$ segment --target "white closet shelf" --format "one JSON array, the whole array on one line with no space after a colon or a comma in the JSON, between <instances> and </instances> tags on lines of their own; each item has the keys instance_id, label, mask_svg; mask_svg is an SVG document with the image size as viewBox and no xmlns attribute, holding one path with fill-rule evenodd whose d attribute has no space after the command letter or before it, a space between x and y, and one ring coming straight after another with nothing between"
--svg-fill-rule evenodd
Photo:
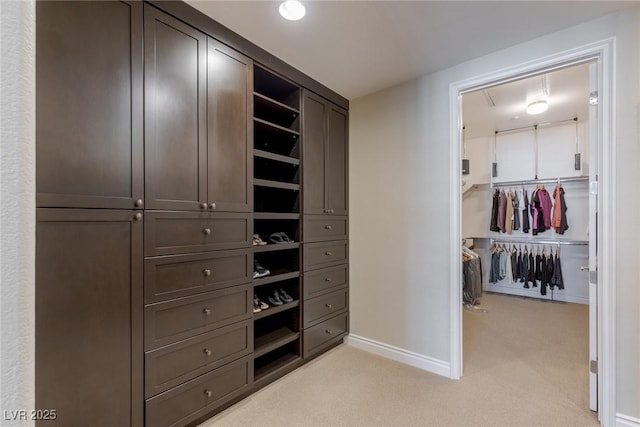
<instances>
[{"instance_id":1,"label":"white closet shelf","mask_svg":"<svg viewBox=\"0 0 640 427\"><path fill-rule=\"evenodd\" d=\"M575 176L577 177L556 178L542 179L520 180L516 181L496 182L492 182L491 185L492 188L498 187L502 187L524 185L549 184L559 183L561 184L571 182L588 182L590 176Z\"/></svg>"}]
</instances>

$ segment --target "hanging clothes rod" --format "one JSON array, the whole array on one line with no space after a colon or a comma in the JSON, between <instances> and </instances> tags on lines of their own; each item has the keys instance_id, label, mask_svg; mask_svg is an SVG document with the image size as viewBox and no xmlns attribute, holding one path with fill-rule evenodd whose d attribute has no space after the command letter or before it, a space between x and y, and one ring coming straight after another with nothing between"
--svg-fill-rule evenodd
<instances>
[{"instance_id":1,"label":"hanging clothes rod","mask_svg":"<svg viewBox=\"0 0 640 427\"><path fill-rule=\"evenodd\" d=\"M499 239L491 238L491 243L504 243L511 244L515 243L519 244L542 245L583 245L581 246L589 245L589 241L567 240L544 240L522 239Z\"/></svg>"},{"instance_id":2,"label":"hanging clothes rod","mask_svg":"<svg viewBox=\"0 0 640 427\"><path fill-rule=\"evenodd\" d=\"M578 177L573 177L549 179L542 179L522 180L518 181L496 182L491 182L491 187L501 187L512 186L527 185L546 184L576 182L585 182L589 180L589 176L580 176Z\"/></svg>"},{"instance_id":3,"label":"hanging clothes rod","mask_svg":"<svg viewBox=\"0 0 640 427\"><path fill-rule=\"evenodd\" d=\"M552 122L547 122L534 125L526 126L523 127L504 130L496 130L495 135L507 133L516 132L528 129L535 129L540 127L565 124L572 122L577 122L578 118L574 117L575 118L558 121Z\"/></svg>"}]
</instances>

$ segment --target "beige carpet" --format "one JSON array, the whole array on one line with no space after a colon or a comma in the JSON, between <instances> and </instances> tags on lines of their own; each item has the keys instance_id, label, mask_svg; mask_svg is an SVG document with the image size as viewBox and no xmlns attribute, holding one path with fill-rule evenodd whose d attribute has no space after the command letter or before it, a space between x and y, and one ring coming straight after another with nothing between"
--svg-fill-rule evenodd
<instances>
[{"instance_id":1,"label":"beige carpet","mask_svg":"<svg viewBox=\"0 0 640 427\"><path fill-rule=\"evenodd\" d=\"M553 303L487 293L482 299L482 307L488 309L487 313L464 312L464 377L457 382L343 345L288 375L207 421L203 426L563 426L598 426L596 415L588 410L588 334L588 307L575 304Z\"/></svg>"}]
</instances>

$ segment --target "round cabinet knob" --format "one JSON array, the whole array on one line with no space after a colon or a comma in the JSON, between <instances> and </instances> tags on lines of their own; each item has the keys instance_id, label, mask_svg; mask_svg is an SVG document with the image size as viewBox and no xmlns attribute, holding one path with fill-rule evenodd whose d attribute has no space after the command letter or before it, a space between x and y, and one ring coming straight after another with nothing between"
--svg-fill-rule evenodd
<instances>
[{"instance_id":1,"label":"round cabinet knob","mask_svg":"<svg viewBox=\"0 0 640 427\"><path fill-rule=\"evenodd\" d=\"M332 307L332 305L330 304L325 304L325 306L326 308L331 309Z\"/></svg>"},{"instance_id":2,"label":"round cabinet knob","mask_svg":"<svg viewBox=\"0 0 640 427\"><path fill-rule=\"evenodd\" d=\"M331 282L332 280L332 279L328 277L326 278L325 279L326 282Z\"/></svg>"},{"instance_id":3,"label":"round cabinet knob","mask_svg":"<svg viewBox=\"0 0 640 427\"><path fill-rule=\"evenodd\" d=\"M212 392L210 390L206 389L205 388L204 393L209 399L212 395Z\"/></svg>"},{"instance_id":4,"label":"round cabinet knob","mask_svg":"<svg viewBox=\"0 0 640 427\"><path fill-rule=\"evenodd\" d=\"M209 204L209 210L215 210L216 208L216 203L213 203Z\"/></svg>"},{"instance_id":5,"label":"round cabinet knob","mask_svg":"<svg viewBox=\"0 0 640 427\"><path fill-rule=\"evenodd\" d=\"M206 349L203 349L203 353L208 357L209 356L211 356L212 352L208 348L204 348Z\"/></svg>"},{"instance_id":6,"label":"round cabinet knob","mask_svg":"<svg viewBox=\"0 0 640 427\"><path fill-rule=\"evenodd\" d=\"M207 316L210 316L212 313L211 309L207 308L205 308L201 311Z\"/></svg>"},{"instance_id":7,"label":"round cabinet knob","mask_svg":"<svg viewBox=\"0 0 640 427\"><path fill-rule=\"evenodd\" d=\"M331 214L335 213L335 212L332 208L330 211Z\"/></svg>"},{"instance_id":8,"label":"round cabinet knob","mask_svg":"<svg viewBox=\"0 0 640 427\"><path fill-rule=\"evenodd\" d=\"M208 206L207 203L202 202L199 206L201 210L206 210Z\"/></svg>"},{"instance_id":9,"label":"round cabinet knob","mask_svg":"<svg viewBox=\"0 0 640 427\"><path fill-rule=\"evenodd\" d=\"M139 221L142 220L143 216L142 213L141 213L137 212L139 213L135 213L133 218L134 218L135 221Z\"/></svg>"},{"instance_id":10,"label":"round cabinet knob","mask_svg":"<svg viewBox=\"0 0 640 427\"><path fill-rule=\"evenodd\" d=\"M325 331L326 334L331 334L332 332L332 331L328 329L326 330Z\"/></svg>"},{"instance_id":11,"label":"round cabinet knob","mask_svg":"<svg viewBox=\"0 0 640 427\"><path fill-rule=\"evenodd\" d=\"M328 225L327 224L324 228L327 230L331 230L332 228L332 226Z\"/></svg>"},{"instance_id":12,"label":"round cabinet knob","mask_svg":"<svg viewBox=\"0 0 640 427\"><path fill-rule=\"evenodd\" d=\"M330 256L333 254L329 251L328 251L326 252L325 253L326 256Z\"/></svg>"},{"instance_id":13,"label":"round cabinet knob","mask_svg":"<svg viewBox=\"0 0 640 427\"><path fill-rule=\"evenodd\" d=\"M134 202L135 207L142 207L143 205L143 200L139 199Z\"/></svg>"},{"instance_id":14,"label":"round cabinet knob","mask_svg":"<svg viewBox=\"0 0 640 427\"><path fill-rule=\"evenodd\" d=\"M207 236L211 235L211 229L209 228L204 228L202 231L205 236Z\"/></svg>"},{"instance_id":15,"label":"round cabinet knob","mask_svg":"<svg viewBox=\"0 0 640 427\"><path fill-rule=\"evenodd\" d=\"M205 269L203 270L203 274L206 278L207 277L211 276L212 271L210 270L212 269Z\"/></svg>"}]
</instances>

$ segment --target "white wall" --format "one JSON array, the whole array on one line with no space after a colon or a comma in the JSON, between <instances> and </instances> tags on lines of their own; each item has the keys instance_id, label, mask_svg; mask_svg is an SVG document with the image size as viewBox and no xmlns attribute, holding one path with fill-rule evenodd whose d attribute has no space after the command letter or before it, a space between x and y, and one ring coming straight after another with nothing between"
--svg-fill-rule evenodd
<instances>
[{"instance_id":1,"label":"white wall","mask_svg":"<svg viewBox=\"0 0 640 427\"><path fill-rule=\"evenodd\" d=\"M0 146L0 386L0 407L4 425L34 426L31 420L15 420L9 411L34 410L34 369L35 355L34 334L35 312L35 88L35 4L31 1L0 2L0 32L1 70L0 91L1 95Z\"/></svg>"},{"instance_id":2,"label":"white wall","mask_svg":"<svg viewBox=\"0 0 640 427\"><path fill-rule=\"evenodd\" d=\"M351 330L353 334L446 362L450 361L449 288L449 235L451 216L448 189L449 165L449 83L488 73L614 36L617 44L616 64L617 176L616 222L618 227L616 272L617 276L617 412L640 419L640 324L639 253L635 244L640 238L638 183L640 179L640 145L638 141L639 105L639 38L640 4L632 10L612 15L491 54L383 91L351 101L350 115L350 200Z\"/></svg>"}]
</instances>

